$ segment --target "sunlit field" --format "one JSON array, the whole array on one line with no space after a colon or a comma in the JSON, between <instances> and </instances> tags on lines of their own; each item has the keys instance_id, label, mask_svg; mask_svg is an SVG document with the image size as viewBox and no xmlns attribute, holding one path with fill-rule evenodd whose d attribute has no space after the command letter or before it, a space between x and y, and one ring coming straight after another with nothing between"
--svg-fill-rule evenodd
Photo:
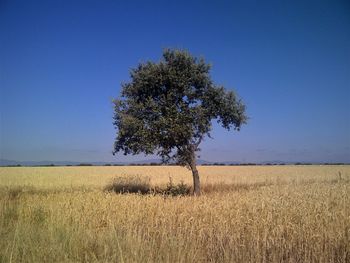
<instances>
[{"instance_id":1,"label":"sunlit field","mask_svg":"<svg viewBox=\"0 0 350 263\"><path fill-rule=\"evenodd\" d=\"M185 168L173 166L62 167L0 167L0 262L350 262L350 166L316 166L199 166L203 193L201 197L130 194L118 194L102 190L116 176L137 176L149 178L151 186L166 186L170 180L175 184L182 182L188 185L192 184L191 172Z\"/></svg>"}]
</instances>

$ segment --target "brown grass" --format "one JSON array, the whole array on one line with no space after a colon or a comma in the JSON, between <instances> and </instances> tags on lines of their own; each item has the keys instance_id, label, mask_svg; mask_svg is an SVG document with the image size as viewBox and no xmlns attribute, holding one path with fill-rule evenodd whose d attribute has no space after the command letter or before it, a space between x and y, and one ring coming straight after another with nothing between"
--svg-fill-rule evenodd
<instances>
[{"instance_id":1,"label":"brown grass","mask_svg":"<svg viewBox=\"0 0 350 263\"><path fill-rule=\"evenodd\" d=\"M149 184L153 187L166 187L170 175L176 184L183 181L189 185L192 180L188 171L179 167L142 167L0 168L0 262L350 262L350 166L279 166L275 167L200 167L204 195L197 198L188 196L165 198L161 195L124 195L101 191L115 176L127 177L137 174L150 177Z\"/></svg>"}]
</instances>

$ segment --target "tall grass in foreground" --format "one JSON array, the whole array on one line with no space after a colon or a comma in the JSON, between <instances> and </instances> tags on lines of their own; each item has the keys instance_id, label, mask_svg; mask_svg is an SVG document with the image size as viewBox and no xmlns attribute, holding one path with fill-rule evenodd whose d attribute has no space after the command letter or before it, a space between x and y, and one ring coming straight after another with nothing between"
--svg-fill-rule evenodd
<instances>
[{"instance_id":1,"label":"tall grass in foreground","mask_svg":"<svg viewBox=\"0 0 350 263\"><path fill-rule=\"evenodd\" d=\"M35 173L33 177L33 184L29 186L11 185L0 185L0 262L350 262L350 178L346 168L341 177L330 175L328 177L313 175L309 178L307 174L304 181L292 176L281 176L280 180L255 180L254 176L233 182L224 182L211 179L203 185L204 195L198 198L188 197L169 197L158 195L118 194L103 191L100 187L80 187L35 188Z\"/></svg>"}]
</instances>

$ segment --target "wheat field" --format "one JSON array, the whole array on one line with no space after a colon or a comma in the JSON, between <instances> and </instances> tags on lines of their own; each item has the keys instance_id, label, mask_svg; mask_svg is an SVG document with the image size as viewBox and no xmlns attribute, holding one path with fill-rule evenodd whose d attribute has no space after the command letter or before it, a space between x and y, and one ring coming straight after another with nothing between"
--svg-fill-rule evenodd
<instances>
[{"instance_id":1,"label":"wheat field","mask_svg":"<svg viewBox=\"0 0 350 263\"><path fill-rule=\"evenodd\" d=\"M169 178L175 183L192 184L191 173L186 168L171 166L68 167L0 167L0 262L350 262L350 166L199 166L203 195L199 197L185 196L172 197L159 195L121 194L103 191L104 187L115 177L136 175L148 177L153 186L167 185Z\"/></svg>"}]
</instances>

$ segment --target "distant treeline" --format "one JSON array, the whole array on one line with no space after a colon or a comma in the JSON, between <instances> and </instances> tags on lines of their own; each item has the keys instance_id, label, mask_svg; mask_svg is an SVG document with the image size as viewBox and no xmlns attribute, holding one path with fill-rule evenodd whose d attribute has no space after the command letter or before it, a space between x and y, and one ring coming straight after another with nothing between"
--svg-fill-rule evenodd
<instances>
[{"instance_id":1,"label":"distant treeline","mask_svg":"<svg viewBox=\"0 0 350 263\"><path fill-rule=\"evenodd\" d=\"M152 162L150 163L140 163L118 164L109 163L103 164L83 163L77 164L57 165L53 164L37 165L23 165L19 164L13 165L4 165L0 166L1 167L69 167L76 166L74 167L85 166L177 166L179 165L175 163L165 164ZM305 163L301 162L291 163L239 163L224 163L214 162L216 163L211 163L197 164L200 166L268 166L291 165L350 165L350 163L327 163L329 162L321 163L309 163L305 162Z\"/></svg>"}]
</instances>

